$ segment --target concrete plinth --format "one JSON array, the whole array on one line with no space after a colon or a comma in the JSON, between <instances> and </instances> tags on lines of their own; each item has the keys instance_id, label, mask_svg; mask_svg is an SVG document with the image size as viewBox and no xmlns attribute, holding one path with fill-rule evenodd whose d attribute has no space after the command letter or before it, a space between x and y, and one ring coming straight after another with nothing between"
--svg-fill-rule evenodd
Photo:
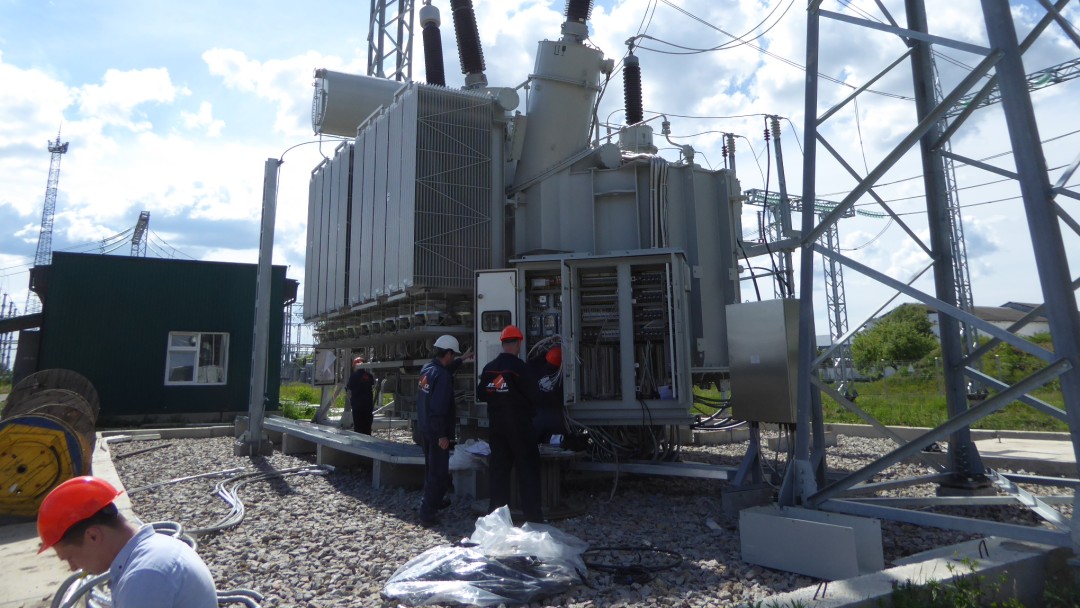
<instances>
[{"instance_id":1,"label":"concrete plinth","mask_svg":"<svg viewBox=\"0 0 1080 608\"><path fill-rule=\"evenodd\" d=\"M267 437L263 437L257 440L248 440L244 438L240 438L234 443L233 450L234 456L268 456L273 454L274 449L274 445Z\"/></svg>"},{"instance_id":2,"label":"concrete plinth","mask_svg":"<svg viewBox=\"0 0 1080 608\"><path fill-rule=\"evenodd\" d=\"M739 428L727 430L694 430L693 435L694 439L693 443L697 445L716 445L740 442L749 440L749 430L745 426Z\"/></svg>"},{"instance_id":3,"label":"concrete plinth","mask_svg":"<svg viewBox=\"0 0 1080 608\"><path fill-rule=\"evenodd\" d=\"M281 449L282 453L287 455L296 454L309 454L317 452L317 444L289 434L284 434L281 441Z\"/></svg>"},{"instance_id":4,"label":"concrete plinth","mask_svg":"<svg viewBox=\"0 0 1080 608\"><path fill-rule=\"evenodd\" d=\"M339 468L358 468L371 460L349 452L336 449L328 445L318 444L316 451L316 463L320 465L330 465Z\"/></svg>"},{"instance_id":5,"label":"concrete plinth","mask_svg":"<svg viewBox=\"0 0 1080 608\"><path fill-rule=\"evenodd\" d=\"M767 506L747 509L741 511L739 525L743 561L772 568L830 580L849 578L881 570L884 566L880 520L792 507Z\"/></svg>"},{"instance_id":6,"label":"concrete plinth","mask_svg":"<svg viewBox=\"0 0 1080 608\"><path fill-rule=\"evenodd\" d=\"M423 487L424 479L424 468L420 466L404 464L397 464L376 460L372 464L372 486L377 489L392 488L419 489Z\"/></svg>"}]
</instances>

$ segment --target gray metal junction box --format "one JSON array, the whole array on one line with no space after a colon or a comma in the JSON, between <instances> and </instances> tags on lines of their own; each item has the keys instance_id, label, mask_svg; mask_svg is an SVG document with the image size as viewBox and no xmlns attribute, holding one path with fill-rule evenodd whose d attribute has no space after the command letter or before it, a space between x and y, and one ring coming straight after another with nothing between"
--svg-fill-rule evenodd
<instances>
[{"instance_id":1,"label":"gray metal junction box","mask_svg":"<svg viewBox=\"0 0 1080 608\"><path fill-rule=\"evenodd\" d=\"M731 304L727 306L727 329L730 363L732 402L732 416L737 419L749 421L794 424L796 419L799 299L781 299L756 302Z\"/></svg>"}]
</instances>

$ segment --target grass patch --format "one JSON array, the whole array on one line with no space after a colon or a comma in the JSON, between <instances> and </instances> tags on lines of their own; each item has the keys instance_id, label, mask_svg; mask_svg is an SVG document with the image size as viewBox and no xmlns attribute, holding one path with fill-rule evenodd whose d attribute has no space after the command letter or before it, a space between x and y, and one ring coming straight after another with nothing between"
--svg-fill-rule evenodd
<instances>
[{"instance_id":1,"label":"grass patch","mask_svg":"<svg viewBox=\"0 0 1080 608\"><path fill-rule=\"evenodd\" d=\"M970 559L964 559L961 566L948 565L949 571L955 575L963 568L967 572L955 577L950 582L932 581L918 586L909 580L903 583L894 583L889 603L882 603L897 608L1025 608L1024 604L1014 597L1011 590L1004 588L1009 581L1005 575L993 580L977 574L975 570L977 562ZM1049 576L1042 595L1042 602L1036 605L1048 608L1075 608L1080 605L1080 583L1069 574L1068 576Z\"/></svg>"},{"instance_id":2,"label":"grass patch","mask_svg":"<svg viewBox=\"0 0 1080 608\"><path fill-rule=\"evenodd\" d=\"M946 400L942 393L944 389L934 380L914 375L898 374L891 377L868 382L861 382L854 385L858 393L856 404L885 425L931 427L939 425L948 419ZM1067 424L1040 412L1018 401L1014 401L1003 409L976 422L972 428L996 430L1068 431ZM828 395L822 394L822 404L825 421L835 423L863 423L859 417L843 408ZM1064 406L1060 390L1044 388L1034 392L1032 396L1060 408Z\"/></svg>"},{"instance_id":3,"label":"grass patch","mask_svg":"<svg viewBox=\"0 0 1080 608\"><path fill-rule=\"evenodd\" d=\"M298 403L281 400L282 415L286 418L297 420L311 420L314 416L318 408L318 404Z\"/></svg>"}]
</instances>

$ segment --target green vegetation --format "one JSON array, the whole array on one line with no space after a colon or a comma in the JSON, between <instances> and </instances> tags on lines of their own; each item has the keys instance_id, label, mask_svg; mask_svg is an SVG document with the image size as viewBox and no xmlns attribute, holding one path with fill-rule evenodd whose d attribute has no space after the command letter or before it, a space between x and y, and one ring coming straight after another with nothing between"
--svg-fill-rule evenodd
<instances>
[{"instance_id":1,"label":"green vegetation","mask_svg":"<svg viewBox=\"0 0 1080 608\"><path fill-rule=\"evenodd\" d=\"M10 380L0 380L0 394L5 394L10 393L11 389L12 389L12 385Z\"/></svg>"},{"instance_id":2,"label":"green vegetation","mask_svg":"<svg viewBox=\"0 0 1080 608\"><path fill-rule=\"evenodd\" d=\"M297 403L281 401L282 415L287 418L297 420L311 420L314 416L318 408L318 404Z\"/></svg>"},{"instance_id":3,"label":"green vegetation","mask_svg":"<svg viewBox=\"0 0 1080 608\"><path fill-rule=\"evenodd\" d=\"M875 379L865 382L857 382L853 386L858 393L856 404L886 425L932 427L948 420L940 358L940 347L935 347L920 359L901 362L876 361L859 368L862 375ZM1065 423L1016 401L974 424L973 428L1001 430L1067 431ZM1011 385L1044 366L1040 360L1009 345L997 344L983 359L983 372ZM840 406L826 394L822 399L826 422L861 423L861 419ZM1032 393L1033 397L1060 408L1065 407L1058 380L1054 381ZM1029 338L1032 343L1053 350L1049 334L1038 334ZM988 388L986 396L993 396L998 391Z\"/></svg>"},{"instance_id":4,"label":"green vegetation","mask_svg":"<svg viewBox=\"0 0 1080 608\"><path fill-rule=\"evenodd\" d=\"M317 409L321 399L321 388L299 382L281 384L279 398L283 415L288 418L300 420L310 420ZM332 408L342 410L347 407L347 397L343 388L335 398ZM384 393L382 397L382 404L386 405L394 400L394 394Z\"/></svg>"},{"instance_id":5,"label":"green vegetation","mask_svg":"<svg viewBox=\"0 0 1080 608\"><path fill-rule=\"evenodd\" d=\"M899 306L872 326L856 335L852 341L851 347L852 355L856 368L866 370L874 368L882 361L906 361L921 360L934 350L938 343L932 331L932 326L928 318L924 307L910 304Z\"/></svg>"},{"instance_id":6,"label":"green vegetation","mask_svg":"<svg viewBox=\"0 0 1080 608\"><path fill-rule=\"evenodd\" d=\"M280 389L280 398L282 402L318 404L320 400L320 389L308 384L299 382L284 383Z\"/></svg>"},{"instance_id":7,"label":"green vegetation","mask_svg":"<svg viewBox=\"0 0 1080 608\"><path fill-rule=\"evenodd\" d=\"M918 586L909 580L903 583L894 583L889 603L880 602L883 606L890 605L894 608L1024 608L1024 604L1012 596L1011 590L1003 588L1009 579L1004 575L994 581L987 581L985 577L976 574L976 561L965 559L961 562L968 572L955 577L959 568L951 565L947 568L955 576L950 582L932 581ZM1044 589L1042 601L1039 605L1048 608L1074 608L1080 605L1080 584L1068 576L1050 576Z\"/></svg>"}]
</instances>

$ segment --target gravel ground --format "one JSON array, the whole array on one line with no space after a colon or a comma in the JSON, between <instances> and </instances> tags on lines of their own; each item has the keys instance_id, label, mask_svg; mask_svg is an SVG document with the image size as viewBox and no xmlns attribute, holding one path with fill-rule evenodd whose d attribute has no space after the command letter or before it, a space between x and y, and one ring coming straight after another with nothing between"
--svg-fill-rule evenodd
<instances>
[{"instance_id":1,"label":"gravel ground","mask_svg":"<svg viewBox=\"0 0 1080 608\"><path fill-rule=\"evenodd\" d=\"M467 500L457 499L442 515L442 524L429 530L419 526L416 515L420 491L372 490L369 470L359 469L249 483L239 492L246 509L245 520L236 527L200 537L198 551L211 568L219 589L247 587L266 595L264 606L396 606L380 597L381 587L400 565L433 546L451 544L472 533L476 519ZM722 513L720 492L725 482L694 479L622 476L614 485L611 477L568 479L562 494L570 503L585 506L585 514L553 524L595 546L650 546L674 551L684 556L682 566L657 574L650 582L626 584L609 574L589 571L587 583L531 606L607 607L612 606L730 606L756 602L777 594L818 583L815 579L742 563L736 518ZM263 460L232 456L233 438L129 442L111 445L118 471L127 489L176 478L239 467L252 471L272 471L311 464L315 458L275 454ZM214 494L215 479L199 479L132 494L133 509L146 521L174 520L189 529L211 526L229 514L229 507ZM968 534L882 522L886 564L907 555L972 538ZM888 450L890 444L883 440L841 436L838 447L828 449L829 470L848 470ZM736 465L747 447L745 443L722 446L683 446L683 460ZM980 518L1038 525L1038 518L1021 507L980 508ZM925 468L897 464L877 479L925 474ZM931 485L890 492L894 495L930 495ZM119 460L115 457L167 442L170 446ZM943 513L972 514L963 509L948 509ZM1066 493L1043 488L1042 493Z\"/></svg>"}]
</instances>

